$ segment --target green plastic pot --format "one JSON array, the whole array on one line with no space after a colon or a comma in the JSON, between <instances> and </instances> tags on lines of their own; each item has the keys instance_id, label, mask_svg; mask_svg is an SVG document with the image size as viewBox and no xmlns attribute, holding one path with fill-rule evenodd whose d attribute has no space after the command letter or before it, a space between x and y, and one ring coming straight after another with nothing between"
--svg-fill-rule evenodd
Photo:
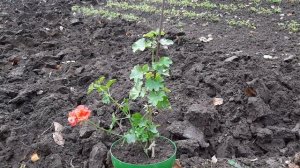
<instances>
[{"instance_id":1,"label":"green plastic pot","mask_svg":"<svg viewBox=\"0 0 300 168\"><path fill-rule=\"evenodd\" d=\"M163 161L157 163L147 164L133 164L124 162L120 160L113 155L112 150L114 147L116 145L122 142L123 140L124 139L120 139L114 142L111 146L110 153L112 161L114 168L172 168L175 162L176 156L177 147L176 146L174 142L167 138L161 136L160 138L164 139L169 141L169 142L174 148L174 153L167 159Z\"/></svg>"}]
</instances>

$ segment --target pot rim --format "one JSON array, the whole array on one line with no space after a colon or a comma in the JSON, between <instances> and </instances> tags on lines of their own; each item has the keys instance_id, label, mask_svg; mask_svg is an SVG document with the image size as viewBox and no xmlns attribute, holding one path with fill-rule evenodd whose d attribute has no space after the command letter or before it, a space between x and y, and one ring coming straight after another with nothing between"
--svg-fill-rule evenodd
<instances>
[{"instance_id":1,"label":"pot rim","mask_svg":"<svg viewBox=\"0 0 300 168\"><path fill-rule=\"evenodd\" d=\"M122 138L114 142L113 143L110 148L109 152L110 152L111 157L117 160L121 163L128 164L126 165L133 166L152 166L165 162L169 160L175 156L176 158L177 147L175 143L176 142L174 142L168 138L163 136L159 136L159 138L161 138L169 141L169 142L173 147L174 152L173 153L171 156L166 159L159 162L148 164L135 164L129 163L122 161L115 156L114 156L112 152L112 148L119 142L125 138Z\"/></svg>"}]
</instances>

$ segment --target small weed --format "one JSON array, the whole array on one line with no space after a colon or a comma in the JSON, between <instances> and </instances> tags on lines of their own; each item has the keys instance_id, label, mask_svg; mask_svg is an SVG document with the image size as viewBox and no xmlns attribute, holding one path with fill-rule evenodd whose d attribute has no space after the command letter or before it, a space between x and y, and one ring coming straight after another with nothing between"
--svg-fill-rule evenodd
<instances>
[{"instance_id":1,"label":"small weed","mask_svg":"<svg viewBox=\"0 0 300 168\"><path fill-rule=\"evenodd\" d=\"M112 19L119 18L119 17L126 20L131 21L135 21L140 20L140 18L132 14L125 14L114 12L108 10L102 9L96 9L92 7L81 7L76 5L72 7L72 11L75 12L81 13L87 16L91 16L100 15L108 19Z\"/></svg>"},{"instance_id":2,"label":"small weed","mask_svg":"<svg viewBox=\"0 0 300 168\"><path fill-rule=\"evenodd\" d=\"M265 14L270 15L276 13L281 13L282 11L280 7L275 7L271 9L262 7L256 7L258 8L254 7L250 7L250 11L251 11L258 14Z\"/></svg>"},{"instance_id":3,"label":"small weed","mask_svg":"<svg viewBox=\"0 0 300 168\"><path fill-rule=\"evenodd\" d=\"M202 19L209 21L215 22L219 22L220 21L220 17L216 14L204 12L205 13L201 13L200 16Z\"/></svg>"},{"instance_id":4,"label":"small weed","mask_svg":"<svg viewBox=\"0 0 300 168\"><path fill-rule=\"evenodd\" d=\"M252 23L248 20L241 20L229 19L231 20L227 20L227 24L234 27L247 27L252 29L256 29L256 27L254 23Z\"/></svg>"},{"instance_id":5,"label":"small weed","mask_svg":"<svg viewBox=\"0 0 300 168\"><path fill-rule=\"evenodd\" d=\"M293 20L291 21L287 24L287 29L292 32L295 33L300 31L300 23L299 23L296 21Z\"/></svg>"},{"instance_id":6,"label":"small weed","mask_svg":"<svg viewBox=\"0 0 300 168\"><path fill-rule=\"evenodd\" d=\"M222 10L228 11L232 11L233 12L239 9L239 7L237 5L233 4L219 4L219 8Z\"/></svg>"},{"instance_id":7,"label":"small weed","mask_svg":"<svg viewBox=\"0 0 300 168\"><path fill-rule=\"evenodd\" d=\"M251 0L255 5L259 5L261 2L261 0Z\"/></svg>"},{"instance_id":8,"label":"small weed","mask_svg":"<svg viewBox=\"0 0 300 168\"><path fill-rule=\"evenodd\" d=\"M199 6L204 8L207 9L213 9L217 8L217 5L216 4L211 2L207 0L199 4Z\"/></svg>"},{"instance_id":9,"label":"small weed","mask_svg":"<svg viewBox=\"0 0 300 168\"><path fill-rule=\"evenodd\" d=\"M278 27L279 25L281 29L286 29L291 32L294 33L300 32L300 23L296 22L298 21L292 20L290 21L285 22L287 23L278 23Z\"/></svg>"},{"instance_id":10,"label":"small weed","mask_svg":"<svg viewBox=\"0 0 300 168\"><path fill-rule=\"evenodd\" d=\"M279 4L283 1L281 0L267 0L267 2L277 4Z\"/></svg>"}]
</instances>

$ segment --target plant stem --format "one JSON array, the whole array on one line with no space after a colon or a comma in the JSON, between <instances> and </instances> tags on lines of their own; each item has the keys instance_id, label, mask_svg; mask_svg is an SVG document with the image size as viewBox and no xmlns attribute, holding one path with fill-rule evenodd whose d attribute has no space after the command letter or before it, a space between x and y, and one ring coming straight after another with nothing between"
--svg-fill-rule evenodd
<instances>
[{"instance_id":1,"label":"plant stem","mask_svg":"<svg viewBox=\"0 0 300 168\"><path fill-rule=\"evenodd\" d=\"M163 27L164 14L165 6L165 0L163 0L161 12L160 21L158 36L157 41L156 57L158 60L159 58L160 42L162 29Z\"/></svg>"},{"instance_id":2,"label":"plant stem","mask_svg":"<svg viewBox=\"0 0 300 168\"><path fill-rule=\"evenodd\" d=\"M122 110L122 105L117 102L111 95L109 91L107 93L108 96L119 109Z\"/></svg>"},{"instance_id":3,"label":"plant stem","mask_svg":"<svg viewBox=\"0 0 300 168\"><path fill-rule=\"evenodd\" d=\"M89 120L88 119L88 123L95 127L99 130L105 131L106 132L110 134L116 135L117 136L122 137L122 136L109 130L103 128L99 126L93 122Z\"/></svg>"}]
</instances>

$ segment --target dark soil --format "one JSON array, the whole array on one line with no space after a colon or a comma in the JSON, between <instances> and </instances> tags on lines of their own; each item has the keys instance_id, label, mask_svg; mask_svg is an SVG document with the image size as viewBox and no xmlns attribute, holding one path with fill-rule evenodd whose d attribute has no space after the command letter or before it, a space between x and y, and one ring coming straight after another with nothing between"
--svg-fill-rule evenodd
<instances>
[{"instance_id":1,"label":"dark soil","mask_svg":"<svg viewBox=\"0 0 300 168\"><path fill-rule=\"evenodd\" d=\"M53 168L68 167L111 168L110 161L107 155L110 145L116 138L83 126L72 128L67 123L67 113L78 105L84 104L93 110L92 119L104 127L109 127L111 114L116 109L102 105L96 94L87 96L86 91L89 84L101 75L119 80L112 91L117 100L126 97L133 83L129 79L130 71L134 65L150 61L150 54L132 54L131 45L142 34L154 28L143 24L121 20L110 21L99 17L72 16L71 6L83 2L74 0L32 0L20 1L0 0L0 152L0 168L13 168L25 167L34 168ZM300 150L299 136L300 128L300 34L280 30L275 26L281 18L277 17L259 15L254 17L251 13L241 12L240 16L254 18L260 26L255 30L227 26L221 23L207 23L200 20L188 21L183 33L172 25L177 21L172 20L166 25L167 37L177 39L177 43L164 52L170 56L174 63L171 70L172 74L167 82L171 91L172 112L160 112L154 119L161 125L160 130L162 135L172 138L178 145L178 157L184 167L229 167L227 160L233 158L242 166L266 168L283 167L286 160ZM62 133L65 140L64 146L57 145L52 138L54 120L64 126ZM299 4L283 6L286 13L292 13L291 18L299 19ZM215 107L210 103L214 97L224 98L224 104ZM212 34L214 39L207 43L200 42L199 37ZM208 161L214 154L220 161L217 165L213 165ZM33 163L29 158L36 152L41 159ZM132 109L138 111L144 107L138 102ZM277 59L264 59L263 55L271 55ZM182 129L176 130L176 124L182 125ZM83 1L88 5L94 1Z\"/></svg>"},{"instance_id":2,"label":"dark soil","mask_svg":"<svg viewBox=\"0 0 300 168\"><path fill-rule=\"evenodd\" d=\"M171 157L174 153L175 152L174 148L170 143L169 141L162 139L158 139L156 143L155 152L155 156L154 158L148 157L152 155L151 154L150 152L147 156L143 149L143 145L123 144L121 143L116 145L115 148L112 148L112 154L117 158L122 161L126 163L139 164L151 164L161 162L166 160Z\"/></svg>"}]
</instances>

